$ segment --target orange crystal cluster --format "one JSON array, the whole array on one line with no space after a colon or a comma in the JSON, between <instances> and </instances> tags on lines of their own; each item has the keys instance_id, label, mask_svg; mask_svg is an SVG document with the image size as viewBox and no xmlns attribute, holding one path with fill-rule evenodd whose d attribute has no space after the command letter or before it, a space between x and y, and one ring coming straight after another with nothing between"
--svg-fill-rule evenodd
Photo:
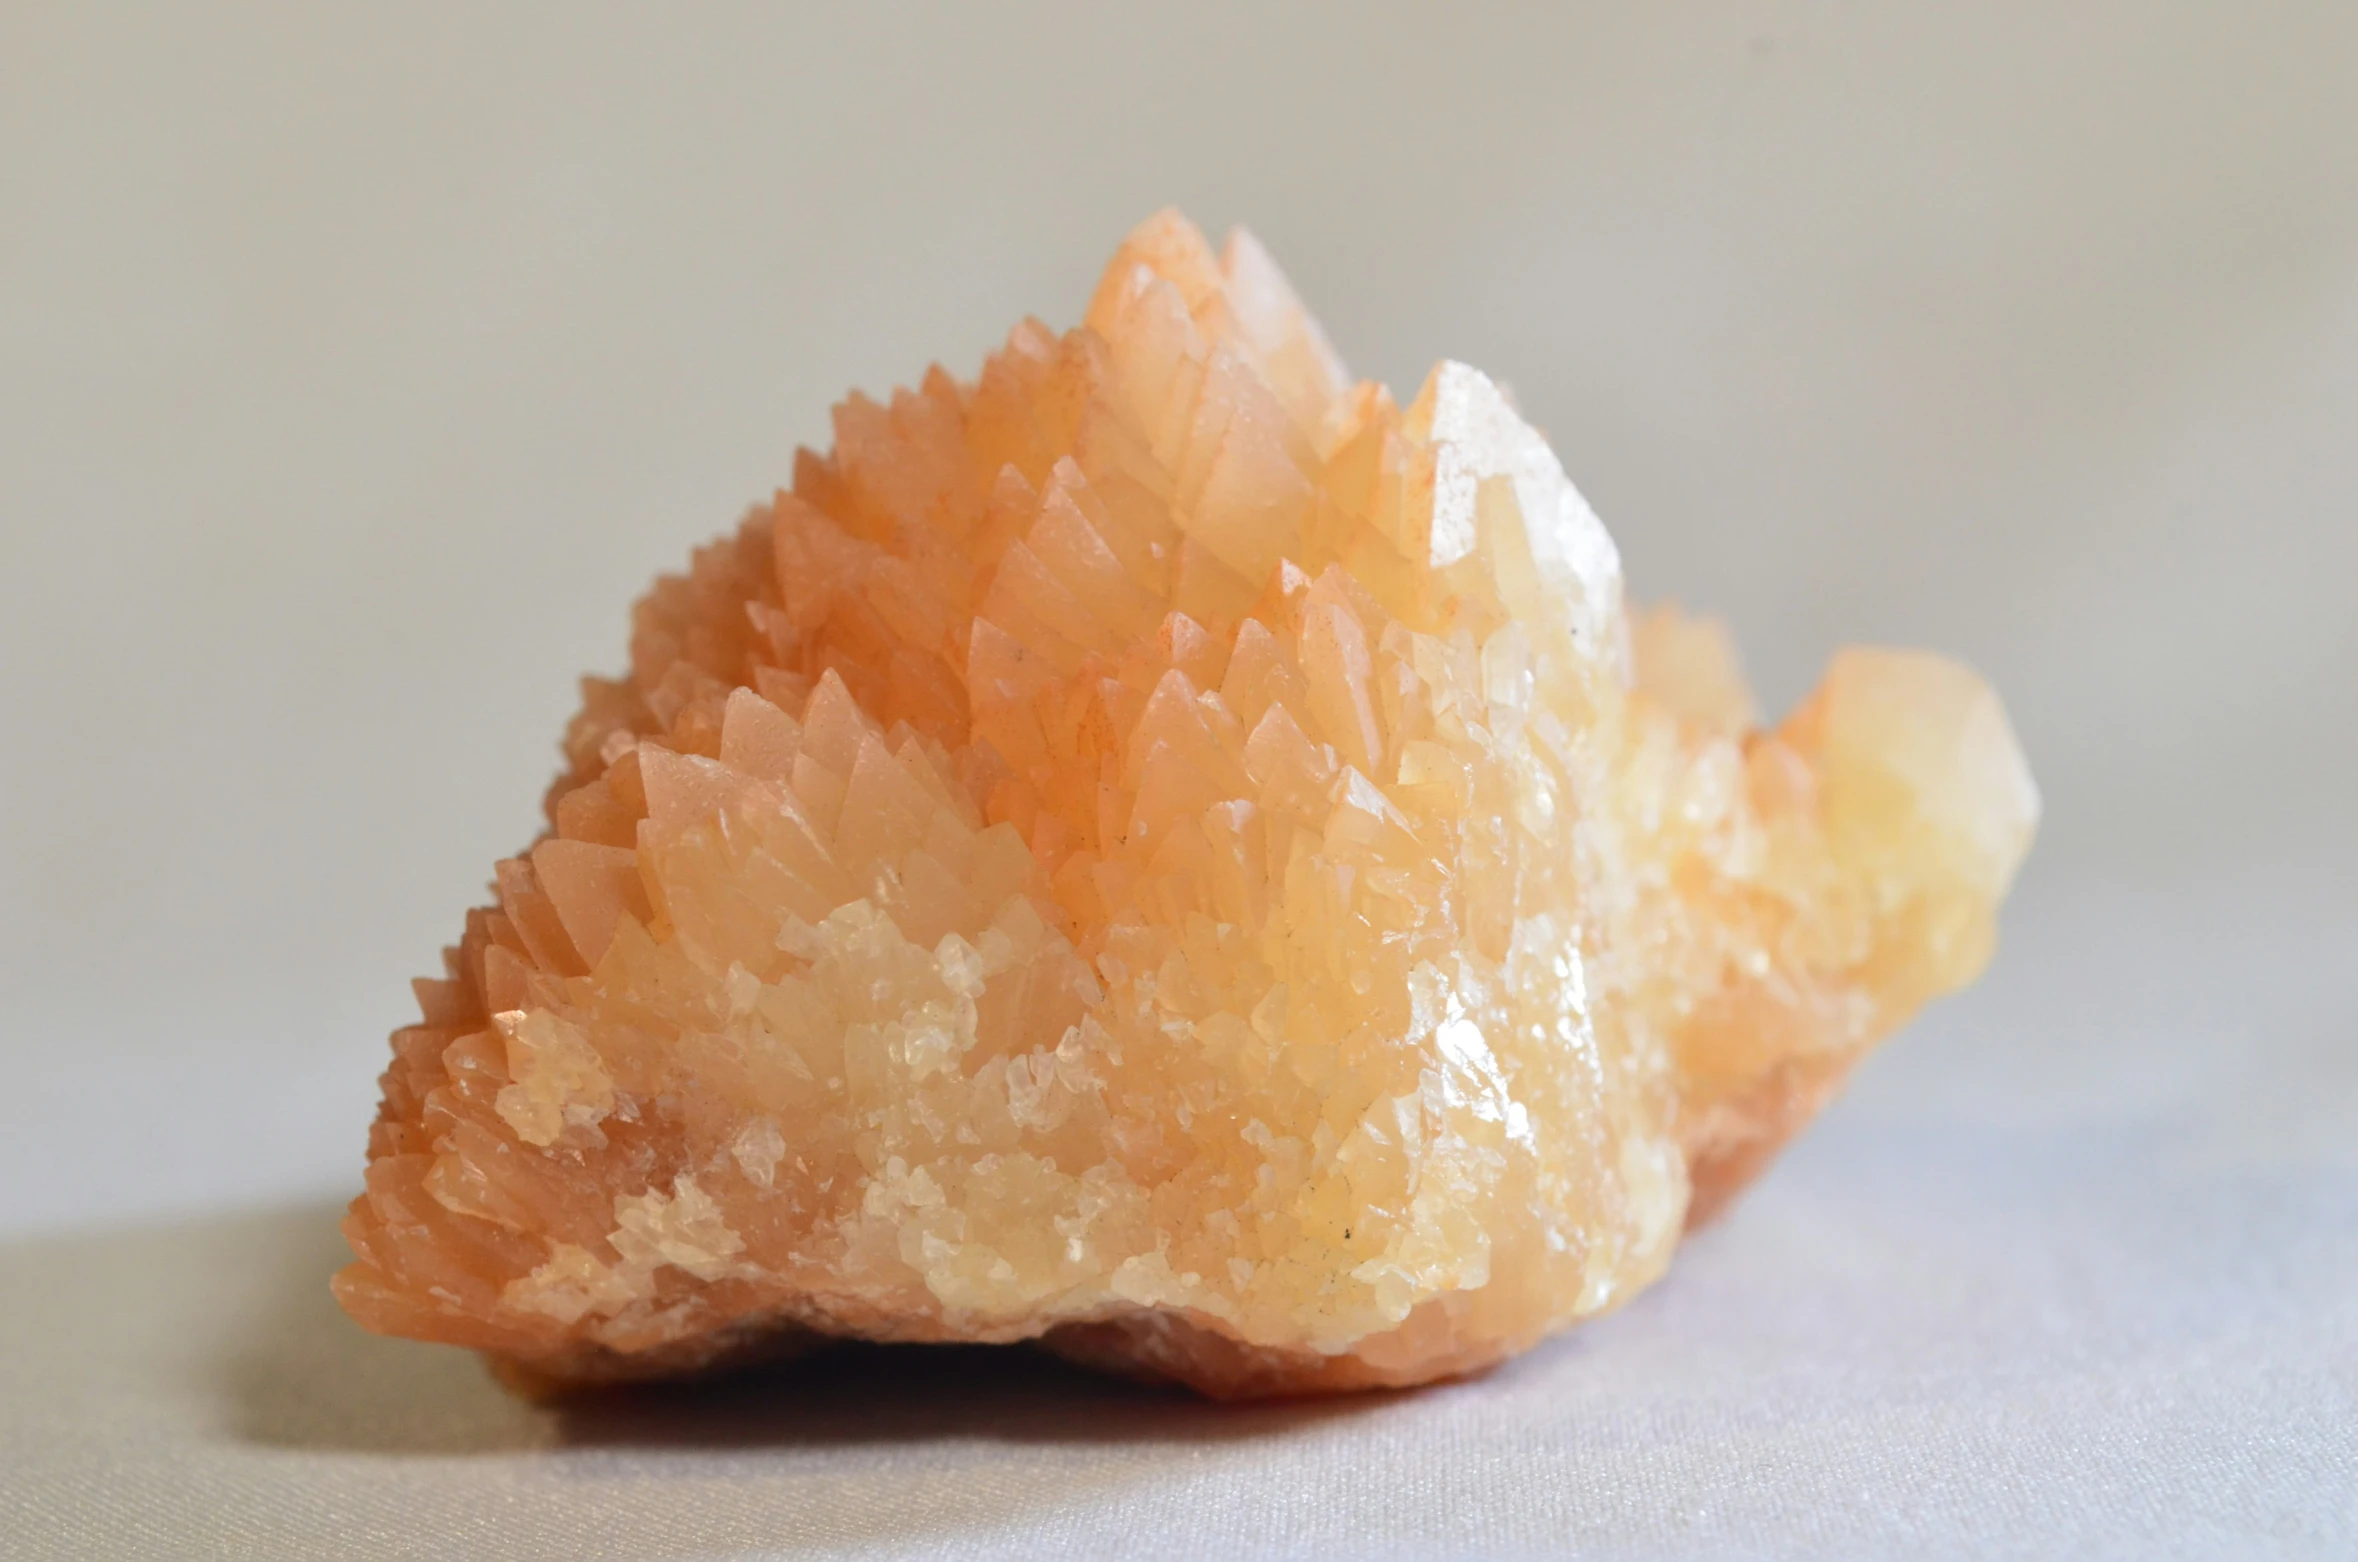
<instances>
[{"instance_id":1,"label":"orange crystal cluster","mask_svg":"<svg viewBox=\"0 0 2358 1562\"><path fill-rule=\"evenodd\" d=\"M1926 653L1851 650L1782 726L1763 732L1723 632L1665 609L1630 622L1614 544L1510 398L1476 370L1444 362L1408 408L1346 372L1263 249L1240 232L1218 253L1168 213L1129 236L1076 331L1021 324L970 385L934 368L918 389L838 407L832 455L799 454L792 486L637 605L627 679L588 680L540 841L509 861L394 1048L337 1295L371 1329L482 1348L522 1382L552 1385L685 1371L820 1339L1019 1341L1228 1395L1407 1384L1479 1368L1624 1300L1819 1107L1867 1046L1987 961L1996 907L2033 834L2038 798L1997 699L1970 671Z\"/></svg>"}]
</instances>

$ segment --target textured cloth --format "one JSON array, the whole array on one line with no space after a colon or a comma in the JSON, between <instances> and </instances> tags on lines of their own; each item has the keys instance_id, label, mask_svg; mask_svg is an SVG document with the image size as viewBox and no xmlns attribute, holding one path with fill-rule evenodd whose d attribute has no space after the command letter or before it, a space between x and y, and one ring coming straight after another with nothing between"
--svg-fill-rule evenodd
<instances>
[{"instance_id":1,"label":"textured cloth","mask_svg":"<svg viewBox=\"0 0 2358 1562\"><path fill-rule=\"evenodd\" d=\"M1230 1407L1095 1379L1020 1351L848 1351L815 1368L549 1413L506 1398L464 1353L365 1336L333 1307L324 1282L343 1254L330 1206L15 1241L0 1256L0 1556L618 1559L755 1557L2108 1556L2358 1555L2358 1073L2350 1037L2358 911L2323 896L2258 923L2237 914L2286 886L2252 881L2164 899L2062 890L2032 882L1990 985L1905 1034L1767 1180L1630 1307L1476 1381L1391 1397Z\"/></svg>"}]
</instances>

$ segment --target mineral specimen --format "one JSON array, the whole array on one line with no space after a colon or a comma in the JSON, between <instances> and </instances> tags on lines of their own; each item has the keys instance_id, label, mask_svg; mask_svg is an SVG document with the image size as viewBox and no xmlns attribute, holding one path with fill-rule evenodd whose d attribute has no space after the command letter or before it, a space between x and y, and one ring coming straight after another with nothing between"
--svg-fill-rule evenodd
<instances>
[{"instance_id":1,"label":"mineral specimen","mask_svg":"<svg viewBox=\"0 0 2358 1562\"><path fill-rule=\"evenodd\" d=\"M527 1386L670 1374L844 1335L899 1341L1019 1341L1228 1396L1407 1384L1477 1369L1630 1297L1821 1105L1868 1046L1989 958L1995 909L2032 837L2038 798L1997 699L1969 670L1926 653L1847 650L1797 714L1763 732L1723 631L1667 609L1629 621L1615 545L1506 394L1473 368L1443 362L1407 408L1346 372L1265 251L1241 231L1219 253L1168 213L1129 236L1074 332L1023 323L969 384L932 369L918 389L838 407L832 455L798 454L792 485L637 605L628 678L586 681L540 840L509 861L394 1045L337 1296L371 1329L481 1348Z\"/></svg>"}]
</instances>

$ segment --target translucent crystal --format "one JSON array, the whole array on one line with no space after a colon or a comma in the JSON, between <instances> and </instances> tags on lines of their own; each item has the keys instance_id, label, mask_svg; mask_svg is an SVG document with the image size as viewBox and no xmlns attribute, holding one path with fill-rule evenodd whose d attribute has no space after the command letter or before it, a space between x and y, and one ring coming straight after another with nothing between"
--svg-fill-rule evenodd
<instances>
[{"instance_id":1,"label":"translucent crystal","mask_svg":"<svg viewBox=\"0 0 2358 1562\"><path fill-rule=\"evenodd\" d=\"M917 389L839 406L831 455L799 454L792 485L636 607L628 677L586 680L541 840L508 862L394 1046L338 1296L370 1328L478 1347L538 1385L670 1373L837 1337L1040 1342L1073 1357L1234 1395L1411 1383L1478 1368L1626 1299L1818 1109L1866 1047L1987 961L1996 906L2030 841L2038 798L1997 699L1970 671L1925 653L1847 650L1795 716L1762 732L1724 631L1665 609L1629 622L1615 546L1541 439L1479 371L1442 363L1408 408L1351 379L1268 255L1241 233L1219 255L1168 213L1131 235L1072 333L1026 321L968 384L934 368Z\"/></svg>"}]
</instances>

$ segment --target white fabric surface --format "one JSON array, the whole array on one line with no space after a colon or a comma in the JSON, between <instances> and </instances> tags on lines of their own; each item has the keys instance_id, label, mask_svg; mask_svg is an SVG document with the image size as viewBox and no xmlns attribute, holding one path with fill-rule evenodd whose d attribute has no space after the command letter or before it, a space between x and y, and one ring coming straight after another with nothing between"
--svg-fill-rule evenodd
<instances>
[{"instance_id":1,"label":"white fabric surface","mask_svg":"<svg viewBox=\"0 0 2358 1562\"><path fill-rule=\"evenodd\" d=\"M550 1414L507 1399L464 1354L361 1335L323 1288L342 1252L327 1205L241 1213L103 1234L38 1237L0 1249L0 1555L126 1558L1319 1557L2346 1557L2358 1550L2358 1075L2351 1066L2358 914L2346 894L2296 900L2289 922L2249 918L2283 875L2158 908L2113 896L2053 893L2024 908L2002 978L1891 1051L1778 1170L1630 1307L1475 1382L1343 1403L1229 1407L1107 1383L1016 1352L870 1351L763 1378Z\"/></svg>"},{"instance_id":2,"label":"white fabric surface","mask_svg":"<svg viewBox=\"0 0 2358 1562\"><path fill-rule=\"evenodd\" d=\"M0 6L0 1070L0 1558L1426 1557L2358 1557L2358 611L2358 8L2300 0L1482 5L1196 3L1164 10L1044 1L997 7ZM1445 353L1509 380L1617 536L1640 599L1668 592L1730 615L1773 707L1795 696L1841 639L1931 644L1973 660L2005 694L2049 808L1990 977L1898 1039L1755 1192L1631 1307L1478 1381L1344 1404L1222 1408L1098 1381L1017 1353L866 1353L794 1374L553 1414L505 1399L465 1355L362 1335L325 1296L388 1029L495 858L524 839L576 672L615 664L628 596L784 474L844 387L963 367L1025 310L1069 322L1121 229L1174 199L1210 226L1252 222L1361 370L1408 383Z\"/></svg>"}]
</instances>

